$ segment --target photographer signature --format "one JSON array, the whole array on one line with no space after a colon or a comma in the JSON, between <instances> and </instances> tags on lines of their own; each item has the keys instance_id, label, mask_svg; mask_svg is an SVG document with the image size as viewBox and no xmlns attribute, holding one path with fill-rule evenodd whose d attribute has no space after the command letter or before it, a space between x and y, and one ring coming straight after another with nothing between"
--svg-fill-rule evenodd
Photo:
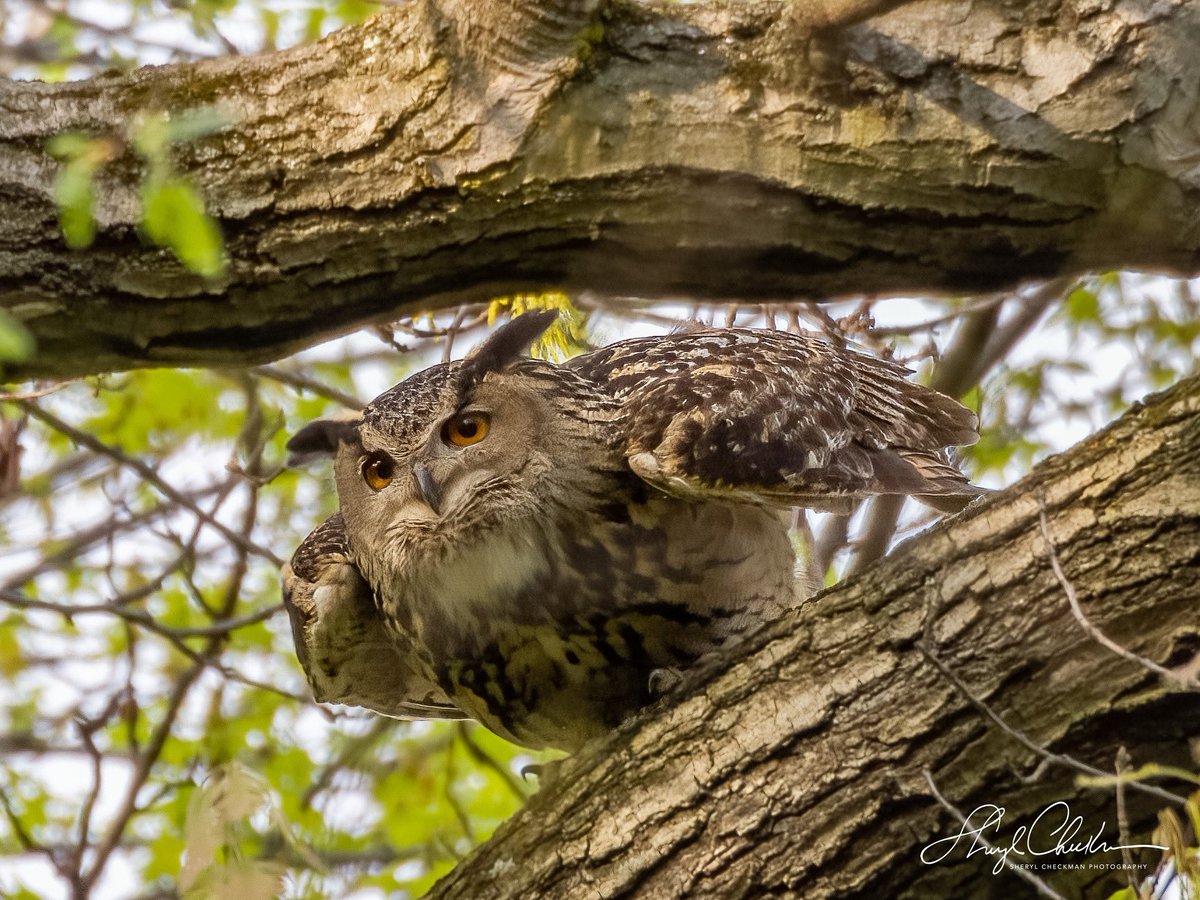
<instances>
[{"instance_id":1,"label":"photographer signature","mask_svg":"<svg viewBox=\"0 0 1200 900\"><path fill-rule=\"evenodd\" d=\"M1043 857L1077 853L1090 854L1127 849L1149 849L1166 850L1162 846L1151 844L1110 845L1101 838L1105 823L1091 836L1080 835L1084 825L1082 816L1073 816L1067 803L1059 800L1043 809L1030 824L1017 826L1008 845L990 841L985 833L997 835L1005 815L1005 808L989 804L979 805L967 816L958 833L936 840L924 847L921 853L921 862L931 865L944 861L959 845L969 842L966 858L981 853L989 857L999 857L991 872L998 875L1008 863L1010 854L1019 857Z\"/></svg>"}]
</instances>

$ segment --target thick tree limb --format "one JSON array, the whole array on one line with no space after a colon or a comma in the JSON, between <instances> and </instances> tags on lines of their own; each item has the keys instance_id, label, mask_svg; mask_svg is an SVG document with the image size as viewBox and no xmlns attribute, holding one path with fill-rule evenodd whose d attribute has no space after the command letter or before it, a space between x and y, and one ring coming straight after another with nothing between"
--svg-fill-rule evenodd
<instances>
[{"instance_id":1,"label":"thick tree limb","mask_svg":"<svg viewBox=\"0 0 1200 900\"><path fill-rule=\"evenodd\" d=\"M1027 278L1114 267L1200 272L1198 93L1200 89L1200 7L1177 0L1007 3L923 0L854 26L813 33L780 2L645 6L631 3L415 0L313 46L264 56L149 69L72 84L0 83L0 301L35 331L42 354L17 374L67 375L149 364L226 364L264 360L396 312L484 298L514 289L581 288L613 295L756 299L1005 288ZM207 106L223 113L227 127L177 148L175 164L199 186L226 234L230 264L227 276L207 283L138 238L138 188L143 166L130 141L138 118L165 111L176 117ZM59 165L44 152L47 139L72 128L111 139L116 156L98 176L98 241L84 252L66 250L54 219L53 182ZM891 4L852 0L826 7L875 11Z\"/></svg>"},{"instance_id":2,"label":"thick tree limb","mask_svg":"<svg viewBox=\"0 0 1200 900\"><path fill-rule=\"evenodd\" d=\"M492 899L542 896L569 898L902 897L1014 897L1030 893L1011 873L990 874L997 858L955 851L945 863L922 864L921 848L960 829L930 790L930 784L964 815L985 802L1007 807L1003 828L984 837L1007 847L1017 827L1054 801L1066 801L1083 823L1081 843L1098 830L1111 846L1119 843L1114 790L1076 787L1076 770L1112 772L1121 745L1129 749L1135 766L1154 761L1194 768L1187 743L1200 735L1200 695L1107 650L1080 627L1054 574L1038 518L1043 495L1052 545L1089 621L1129 651L1194 678L1200 652L1200 382L1196 377L1130 411L1117 424L1037 468L1028 478L908 543L862 576L821 596L723 673L567 763L556 781L441 883L432 896ZM1159 809L1195 787L1166 780L1145 791L1125 786L1125 815L1134 838L1146 839ZM1102 897L1124 884L1122 872L1034 872L1064 896ZM1040 859L1054 864L1090 861L1078 853ZM1120 863L1121 854L1097 854L1092 863Z\"/></svg>"}]
</instances>

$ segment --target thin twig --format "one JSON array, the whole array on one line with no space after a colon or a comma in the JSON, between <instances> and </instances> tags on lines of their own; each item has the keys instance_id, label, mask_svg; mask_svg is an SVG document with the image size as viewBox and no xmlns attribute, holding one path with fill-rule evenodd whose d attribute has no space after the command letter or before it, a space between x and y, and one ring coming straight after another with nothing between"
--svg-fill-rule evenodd
<instances>
[{"instance_id":1,"label":"thin twig","mask_svg":"<svg viewBox=\"0 0 1200 900\"><path fill-rule=\"evenodd\" d=\"M1121 847L1122 859L1127 885L1135 895L1137 891L1137 880L1134 874L1134 865L1130 845L1132 841L1126 806L1125 787L1125 780L1122 776L1130 767L1130 757L1124 745L1118 748L1115 765L1116 782L1115 786L1118 830Z\"/></svg>"},{"instance_id":2,"label":"thin twig","mask_svg":"<svg viewBox=\"0 0 1200 900\"><path fill-rule=\"evenodd\" d=\"M0 602L22 609L36 609L57 613L69 622L77 615L107 614L144 627L158 634L174 638L210 637L223 634L267 620L283 610L282 602L241 616L218 620L207 626L181 627L172 627L161 624L145 611L126 608L116 603L78 605L64 604L27 597L9 589L0 588ZM151 593L161 585L161 580L152 587L138 589L137 594Z\"/></svg>"},{"instance_id":3,"label":"thin twig","mask_svg":"<svg viewBox=\"0 0 1200 900\"><path fill-rule=\"evenodd\" d=\"M451 362L455 340L463 326L469 307L464 305L458 307L451 325L447 328L444 340L444 345L442 357L442 362L446 363Z\"/></svg>"},{"instance_id":4,"label":"thin twig","mask_svg":"<svg viewBox=\"0 0 1200 900\"><path fill-rule=\"evenodd\" d=\"M59 868L56 854L50 849L37 842L25 828L23 823L13 807L6 791L0 786L0 808L3 808L11 829L19 844L28 852L47 856Z\"/></svg>"},{"instance_id":5,"label":"thin twig","mask_svg":"<svg viewBox=\"0 0 1200 900\"><path fill-rule=\"evenodd\" d=\"M1060 765L1090 776L1109 777L1109 773L1089 765L1067 755L1051 751L1007 723L992 707L979 697L933 652L927 636L916 644L923 655L959 692L962 696L1006 734L1014 739L1045 762ZM1133 781L1131 785L1146 794L1174 804L1182 805L1186 802L1185 798L1155 786Z\"/></svg>"},{"instance_id":6,"label":"thin twig","mask_svg":"<svg viewBox=\"0 0 1200 900\"><path fill-rule=\"evenodd\" d=\"M137 797L162 751L171 732L175 720L190 689L204 669L204 664L198 663L193 665L178 678L168 699L166 711L154 731L145 749L136 762L135 768L120 806L103 838L96 847L88 870L79 877L82 896L86 896L98 880L130 820L137 811Z\"/></svg>"},{"instance_id":7,"label":"thin twig","mask_svg":"<svg viewBox=\"0 0 1200 900\"><path fill-rule=\"evenodd\" d=\"M360 400L334 387L296 372L276 366L267 365L251 369L250 373L300 390L307 391L335 402L349 409L356 411L363 409L364 405Z\"/></svg>"},{"instance_id":8,"label":"thin twig","mask_svg":"<svg viewBox=\"0 0 1200 900\"><path fill-rule=\"evenodd\" d=\"M443 795L454 814L467 840L472 843L476 843L476 837L469 816L460 800L455 794L453 789L456 777L455 755L454 750L455 742L451 742L445 754L445 762L444 766L445 780Z\"/></svg>"},{"instance_id":9,"label":"thin twig","mask_svg":"<svg viewBox=\"0 0 1200 900\"><path fill-rule=\"evenodd\" d=\"M992 295L974 299L951 311L933 318L906 325L886 326L872 326L867 333L873 338L882 338L906 336L933 331L944 325L952 323L965 316L1001 305L1012 296L1007 291Z\"/></svg>"},{"instance_id":10,"label":"thin twig","mask_svg":"<svg viewBox=\"0 0 1200 900\"><path fill-rule=\"evenodd\" d=\"M40 399L62 390L74 383L79 379L72 379L64 381L51 383L45 387L32 389L25 391L18 391L10 392L0 391L0 401L11 402Z\"/></svg>"},{"instance_id":11,"label":"thin twig","mask_svg":"<svg viewBox=\"0 0 1200 900\"><path fill-rule=\"evenodd\" d=\"M121 531L143 526L157 519L168 517L176 512L178 508L174 503L162 503L141 512L131 513L124 519L115 515L107 520L77 533L52 553L43 555L35 564L11 576L0 584L7 588L15 588L47 572L78 563L78 559L96 544L112 538ZM225 482L207 486L190 494L193 500L198 501L231 489L237 482L231 478Z\"/></svg>"},{"instance_id":12,"label":"thin twig","mask_svg":"<svg viewBox=\"0 0 1200 900\"><path fill-rule=\"evenodd\" d=\"M78 817L77 836L77 844L71 855L71 866L75 874L73 880L81 880L86 852L89 845L92 815L103 784L103 756L96 746L92 736L92 722L78 722L78 728L83 745L91 761L92 775L91 787L85 797Z\"/></svg>"},{"instance_id":13,"label":"thin twig","mask_svg":"<svg viewBox=\"0 0 1200 900\"><path fill-rule=\"evenodd\" d=\"M51 428L61 433L77 444L85 446L97 453L113 459L125 467L132 469L169 499L187 509L239 548L266 558L279 567L284 561L270 550L255 543L212 517L186 495L177 490L164 480L146 463L121 451L74 427L33 403L19 400L16 404Z\"/></svg>"},{"instance_id":14,"label":"thin twig","mask_svg":"<svg viewBox=\"0 0 1200 900\"><path fill-rule=\"evenodd\" d=\"M1068 600L1073 616L1089 637L1116 655L1139 665L1165 679L1195 690L1200 690L1200 680L1168 669L1122 646L1108 637L1088 619L1079 602L1074 586L1064 573L1049 532L1044 492L1039 491L1038 497L1039 511L1039 522L1051 567Z\"/></svg>"},{"instance_id":15,"label":"thin twig","mask_svg":"<svg viewBox=\"0 0 1200 900\"><path fill-rule=\"evenodd\" d=\"M466 723L459 721L457 725L458 735L469 755L476 763L488 769L498 776L508 789L517 799L524 801L526 797L512 773L494 759L481 747L476 744L472 738L471 730Z\"/></svg>"},{"instance_id":16,"label":"thin twig","mask_svg":"<svg viewBox=\"0 0 1200 900\"><path fill-rule=\"evenodd\" d=\"M318 777L306 790L300 800L300 809L308 809L319 794L328 789L339 772L351 766L377 743L389 735L396 728L397 720L380 716L372 717L369 730L361 735L353 736L339 753L323 767Z\"/></svg>"}]
</instances>

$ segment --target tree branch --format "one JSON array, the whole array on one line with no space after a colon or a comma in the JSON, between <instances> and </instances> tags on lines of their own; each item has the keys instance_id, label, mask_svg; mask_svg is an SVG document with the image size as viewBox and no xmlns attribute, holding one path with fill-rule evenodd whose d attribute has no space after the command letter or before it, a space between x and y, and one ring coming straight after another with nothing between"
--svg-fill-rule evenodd
<instances>
[{"instance_id":1,"label":"tree branch","mask_svg":"<svg viewBox=\"0 0 1200 900\"><path fill-rule=\"evenodd\" d=\"M909 4L867 24L844 25L879 2L826 3L842 17L834 32L818 36L788 17L789 4L522 3L421 0L386 11L315 45L274 54L154 68L72 84L0 83L0 304L31 328L41 352L9 376L63 376L153 364L215 365L260 362L367 323L521 290L560 288L610 296L758 301L868 294L1009 289L1020 281L1115 267L1200 272L1200 236L1191 219L1200 198L1194 167L1200 7L1161 3L1143 14L1116 0L1093 2L1086 17L1036 4L963 4L950 0ZM139 236L139 190L145 165L135 148L139 120L166 113L176 122L203 108L223 116L224 128L174 147L172 164L198 187L224 232L229 265L225 276L206 281ZM98 238L85 252L66 249L56 219L53 184L61 165L45 153L48 139L70 129L104 139L114 155L96 174Z\"/></svg>"}]
</instances>

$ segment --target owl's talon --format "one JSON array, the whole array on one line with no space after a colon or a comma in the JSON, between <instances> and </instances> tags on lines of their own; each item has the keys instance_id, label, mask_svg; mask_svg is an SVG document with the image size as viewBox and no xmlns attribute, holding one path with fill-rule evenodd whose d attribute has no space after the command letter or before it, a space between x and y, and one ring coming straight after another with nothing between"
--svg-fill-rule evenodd
<instances>
[{"instance_id":1,"label":"owl's talon","mask_svg":"<svg viewBox=\"0 0 1200 900\"><path fill-rule=\"evenodd\" d=\"M682 673L676 668L659 668L651 671L648 678L648 689L652 698L659 699L675 689L682 681Z\"/></svg>"},{"instance_id":2,"label":"owl's talon","mask_svg":"<svg viewBox=\"0 0 1200 900\"><path fill-rule=\"evenodd\" d=\"M559 759L539 764L527 764L520 769L520 776L527 782L531 776L538 778L539 787L544 787L556 780L561 765L564 760Z\"/></svg>"}]
</instances>

